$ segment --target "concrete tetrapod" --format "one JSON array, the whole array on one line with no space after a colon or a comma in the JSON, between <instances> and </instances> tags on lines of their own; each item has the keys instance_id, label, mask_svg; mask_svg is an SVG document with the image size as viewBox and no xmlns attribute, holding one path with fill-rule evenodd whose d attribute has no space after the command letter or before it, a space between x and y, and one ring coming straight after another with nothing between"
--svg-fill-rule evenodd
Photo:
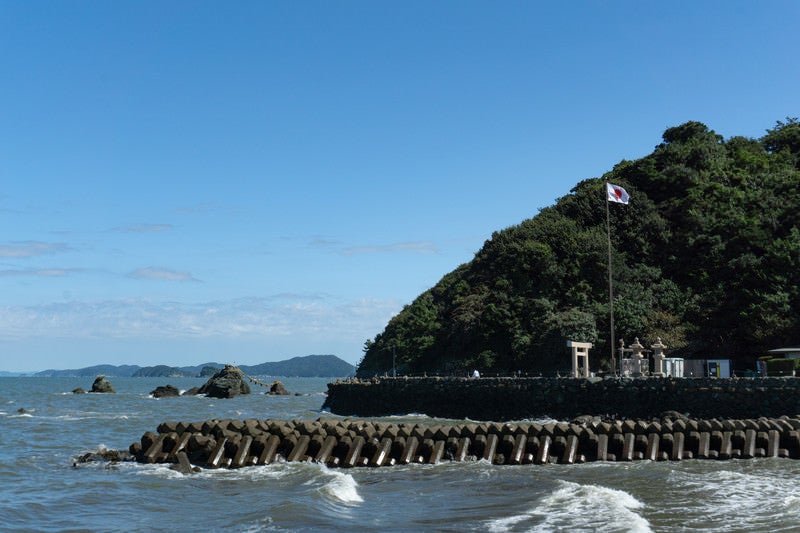
<instances>
[{"instance_id":1,"label":"concrete tetrapod","mask_svg":"<svg viewBox=\"0 0 800 533\"><path fill-rule=\"evenodd\" d=\"M467 461L484 460L497 465L554 464L575 464L594 461L678 461L688 459L718 459L776 457L800 459L800 418L782 417L778 419L719 420L641 421L586 422L581 424L517 422L453 424L390 424L378 422L329 419L280 421L274 420L208 420L200 423L166 422L159 425L156 433L147 432L129 450L137 461L145 463L176 463L180 461L204 468L238 468L275 462L317 462L332 467L374 467L415 463L434 464L444 461Z\"/></svg>"}]
</instances>

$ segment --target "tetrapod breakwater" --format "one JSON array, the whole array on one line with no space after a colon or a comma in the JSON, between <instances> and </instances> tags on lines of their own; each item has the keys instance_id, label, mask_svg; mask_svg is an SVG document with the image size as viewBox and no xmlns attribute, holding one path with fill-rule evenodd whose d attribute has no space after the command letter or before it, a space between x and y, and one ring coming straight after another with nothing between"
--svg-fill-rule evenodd
<instances>
[{"instance_id":1,"label":"tetrapod breakwater","mask_svg":"<svg viewBox=\"0 0 800 533\"><path fill-rule=\"evenodd\" d=\"M437 424L389 423L360 420L319 419L315 420L209 420L201 422L165 422L130 446L130 452L137 461L145 463L175 463L175 468L187 473L198 468L236 468L280 462L315 462L331 467L377 467L417 463L434 464L446 461L468 461L485 460L497 465L570 464L598 461L678 461L688 459L720 460L777 457L800 459L800 417L790 417L728 420L708 419L698 420L677 416L648 420L626 420L606 421L596 418L570 422L510 422Z\"/></svg>"}]
</instances>

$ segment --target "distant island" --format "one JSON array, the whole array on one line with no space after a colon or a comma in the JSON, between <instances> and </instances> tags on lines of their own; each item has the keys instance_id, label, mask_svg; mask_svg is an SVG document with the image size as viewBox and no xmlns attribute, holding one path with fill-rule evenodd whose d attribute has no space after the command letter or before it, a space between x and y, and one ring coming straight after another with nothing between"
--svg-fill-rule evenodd
<instances>
[{"instance_id":1,"label":"distant island","mask_svg":"<svg viewBox=\"0 0 800 533\"><path fill-rule=\"evenodd\" d=\"M208 377L226 365L221 363L210 362L201 365L177 367L161 365L143 367L136 365L111 365L105 364L76 369L68 369L62 370L50 369L31 374L35 377L93 377L101 374L111 377ZM312 377L347 377L355 374L355 366L334 355L309 355L276 362L267 362L256 365L236 365L245 373L252 376ZM13 375L10 373L0 373L0 375Z\"/></svg>"}]
</instances>

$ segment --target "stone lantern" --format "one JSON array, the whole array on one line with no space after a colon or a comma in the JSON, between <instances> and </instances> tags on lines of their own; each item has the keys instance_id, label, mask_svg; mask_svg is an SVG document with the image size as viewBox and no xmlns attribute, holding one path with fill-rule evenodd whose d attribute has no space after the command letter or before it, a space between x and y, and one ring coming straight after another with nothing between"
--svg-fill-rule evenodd
<instances>
[{"instance_id":1,"label":"stone lantern","mask_svg":"<svg viewBox=\"0 0 800 533\"><path fill-rule=\"evenodd\" d=\"M668 347L662 343L660 337L657 337L657 342L652 345L654 362L657 370L653 375L660 377L666 377L665 368L665 359L664 350Z\"/></svg>"},{"instance_id":2,"label":"stone lantern","mask_svg":"<svg viewBox=\"0 0 800 533\"><path fill-rule=\"evenodd\" d=\"M644 349L644 347L639 341L637 336L633 342L629 347L632 352L633 371L634 375L641 376L643 373L643 361L644 357L642 353Z\"/></svg>"}]
</instances>

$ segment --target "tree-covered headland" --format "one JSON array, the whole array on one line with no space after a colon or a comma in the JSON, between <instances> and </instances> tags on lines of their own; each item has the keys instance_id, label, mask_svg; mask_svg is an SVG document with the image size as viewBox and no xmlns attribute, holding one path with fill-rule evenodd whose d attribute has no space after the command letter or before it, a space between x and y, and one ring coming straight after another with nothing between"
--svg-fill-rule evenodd
<instances>
[{"instance_id":1,"label":"tree-covered headland","mask_svg":"<svg viewBox=\"0 0 800 533\"><path fill-rule=\"evenodd\" d=\"M593 370L608 366L610 354L605 181L624 187L630 194L629 205L610 203L615 337L650 345L660 336L672 357L733 358L735 367L753 366L756 358L773 348L800 343L800 121L791 117L779 122L760 139L735 137L725 140L699 121L667 129L652 153L635 161L622 161L601 177L582 180L569 193L521 224L493 233L471 261L456 268L390 320L383 332L367 342L356 374L363 377L391 372L394 349L398 373L438 372L464 375L474 367L484 372L551 372L570 367L566 340L593 342Z\"/></svg>"}]
</instances>

